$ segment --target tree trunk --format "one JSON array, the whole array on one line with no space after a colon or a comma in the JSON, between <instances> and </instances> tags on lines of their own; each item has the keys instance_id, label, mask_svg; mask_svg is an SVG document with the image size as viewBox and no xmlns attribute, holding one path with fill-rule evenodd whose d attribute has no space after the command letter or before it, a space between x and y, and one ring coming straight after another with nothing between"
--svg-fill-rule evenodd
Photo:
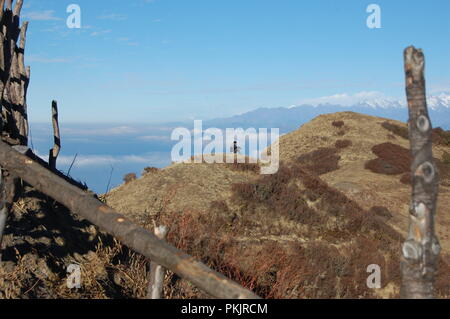
<instances>
[{"instance_id":1,"label":"tree trunk","mask_svg":"<svg viewBox=\"0 0 450 319\"><path fill-rule=\"evenodd\" d=\"M406 80L406 90L409 112L409 136L413 160L411 169L412 173L412 199L410 207L410 220L408 237L403 245L401 266L402 278L401 297L411 299L427 299L435 297L434 288L434 283L440 246L436 236L434 219L436 212L436 205L438 193L438 172L432 154L432 127L427 108L424 71L425 60L423 52L412 47L408 47L404 53Z\"/></svg>"}]
</instances>

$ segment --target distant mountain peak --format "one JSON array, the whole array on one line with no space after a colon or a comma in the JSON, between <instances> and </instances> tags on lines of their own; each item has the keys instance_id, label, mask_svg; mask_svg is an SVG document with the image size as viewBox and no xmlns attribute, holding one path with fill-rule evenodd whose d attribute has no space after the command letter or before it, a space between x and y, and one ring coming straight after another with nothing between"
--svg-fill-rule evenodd
<instances>
[{"instance_id":1,"label":"distant mountain peak","mask_svg":"<svg viewBox=\"0 0 450 319\"><path fill-rule=\"evenodd\" d=\"M439 110L437 109L444 108L449 109L450 107L450 94L444 92L437 95L429 96L427 100L428 106L429 107L434 110Z\"/></svg>"},{"instance_id":2,"label":"distant mountain peak","mask_svg":"<svg viewBox=\"0 0 450 319\"><path fill-rule=\"evenodd\" d=\"M405 108L407 107L406 98L403 100L396 99L379 94L374 94L377 92L371 92L363 94L362 93L351 96L343 94L309 100L308 102L301 105L293 106L295 105L290 106L289 109L302 106L327 107L331 106L347 108L368 108L376 110L377 109L392 109ZM428 107L434 110L438 110L442 108L449 109L450 107L450 94L446 92L443 92L436 95L429 95L427 99Z\"/></svg>"}]
</instances>

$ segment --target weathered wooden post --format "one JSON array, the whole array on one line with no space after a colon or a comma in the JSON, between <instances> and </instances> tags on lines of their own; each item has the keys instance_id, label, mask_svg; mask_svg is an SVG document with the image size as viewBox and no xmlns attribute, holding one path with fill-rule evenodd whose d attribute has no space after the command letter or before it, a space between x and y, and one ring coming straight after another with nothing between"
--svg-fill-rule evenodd
<instances>
[{"instance_id":1,"label":"weathered wooden post","mask_svg":"<svg viewBox=\"0 0 450 319\"><path fill-rule=\"evenodd\" d=\"M150 269L150 275L147 293L147 299L160 299L162 298L164 278L165 274L165 268L151 260ZM164 226L154 227L154 234L161 240L165 240L166 236L168 232L168 228Z\"/></svg>"},{"instance_id":2,"label":"weathered wooden post","mask_svg":"<svg viewBox=\"0 0 450 319\"><path fill-rule=\"evenodd\" d=\"M23 0L17 0L12 10L12 0L9 0L4 7L5 1L0 1L1 20L0 31L0 95L2 107L3 127L2 136L5 141L12 145L28 145L28 126L26 97L30 76L30 71L29 67L25 67L24 59L24 55L28 22L24 22L21 27L19 26L20 20L20 14L23 4ZM20 41L18 45L19 35L20 34Z\"/></svg>"},{"instance_id":3,"label":"weathered wooden post","mask_svg":"<svg viewBox=\"0 0 450 319\"><path fill-rule=\"evenodd\" d=\"M57 101L53 100L55 101L52 101L52 122L54 134L54 145L52 149L50 149L49 154L49 165L50 169L55 170L56 168L56 161L60 151L61 145L60 134L58 116L58 112Z\"/></svg>"},{"instance_id":4,"label":"weathered wooden post","mask_svg":"<svg viewBox=\"0 0 450 319\"><path fill-rule=\"evenodd\" d=\"M24 22L20 28L20 14L23 4L23 0L17 0L13 8L13 0L0 0L0 139L11 145L22 146L28 145L28 126L26 96L30 77L30 68L25 66L24 59L24 55L28 22ZM11 174L0 167L0 250L4 232L9 208L10 209L16 188L15 188L17 177ZM17 43L20 35L20 41L17 45Z\"/></svg>"},{"instance_id":5,"label":"weathered wooden post","mask_svg":"<svg viewBox=\"0 0 450 319\"><path fill-rule=\"evenodd\" d=\"M401 265L402 277L401 298L416 299L434 298L434 283L440 246L435 233L435 224L434 219L436 212L436 205L438 194L438 172L432 154L432 127L427 108L424 71L425 61L423 52L411 46L404 51L404 56L406 79L406 90L409 112L409 136L413 160L411 169L412 173L412 199L410 207L410 217L409 232L402 249L402 258Z\"/></svg>"},{"instance_id":6,"label":"weathered wooden post","mask_svg":"<svg viewBox=\"0 0 450 319\"><path fill-rule=\"evenodd\" d=\"M0 167L0 263L2 259L2 252L1 254L2 248L2 242L5 228L6 224L7 214L7 209L6 194L3 176L3 172Z\"/></svg>"}]
</instances>

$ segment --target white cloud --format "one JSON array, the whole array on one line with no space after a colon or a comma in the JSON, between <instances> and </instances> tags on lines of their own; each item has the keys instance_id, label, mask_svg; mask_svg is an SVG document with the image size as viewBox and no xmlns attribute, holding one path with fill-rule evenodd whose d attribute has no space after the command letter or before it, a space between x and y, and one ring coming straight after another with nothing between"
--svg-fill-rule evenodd
<instances>
[{"instance_id":1,"label":"white cloud","mask_svg":"<svg viewBox=\"0 0 450 319\"><path fill-rule=\"evenodd\" d=\"M70 59L66 58L48 58L36 55L31 55L25 58L28 63L30 62L45 63L67 63L71 61Z\"/></svg>"},{"instance_id":2,"label":"white cloud","mask_svg":"<svg viewBox=\"0 0 450 319\"><path fill-rule=\"evenodd\" d=\"M23 14L23 18L31 20L40 21L49 21L62 20L64 19L54 16L55 11L53 10L45 10L43 11L35 11L27 12Z\"/></svg>"},{"instance_id":3,"label":"white cloud","mask_svg":"<svg viewBox=\"0 0 450 319\"><path fill-rule=\"evenodd\" d=\"M139 140L150 141L161 141L170 140L170 137L168 136L161 136L155 135L151 135L149 136L142 136L138 137Z\"/></svg>"},{"instance_id":4,"label":"white cloud","mask_svg":"<svg viewBox=\"0 0 450 319\"><path fill-rule=\"evenodd\" d=\"M127 16L122 14L110 13L112 14L108 14L104 15L98 17L98 19L105 20L122 21L127 19Z\"/></svg>"},{"instance_id":5,"label":"white cloud","mask_svg":"<svg viewBox=\"0 0 450 319\"><path fill-rule=\"evenodd\" d=\"M95 31L90 34L92 36L98 36L107 34L113 31L111 30L102 30L100 31Z\"/></svg>"},{"instance_id":6,"label":"white cloud","mask_svg":"<svg viewBox=\"0 0 450 319\"><path fill-rule=\"evenodd\" d=\"M84 136L101 136L120 135L133 134L138 132L138 130L132 127L126 126L118 126L116 127L110 127L93 129L73 128L63 128L62 131L65 134Z\"/></svg>"},{"instance_id":7,"label":"white cloud","mask_svg":"<svg viewBox=\"0 0 450 319\"><path fill-rule=\"evenodd\" d=\"M160 154L144 154L142 155L125 155L121 156L103 155L78 155L75 161L74 166L78 167L97 166L107 166L107 165L124 163L147 164L153 163L162 161ZM58 166L67 166L71 165L73 161L75 156L69 156L66 155L58 157Z\"/></svg>"},{"instance_id":8,"label":"white cloud","mask_svg":"<svg viewBox=\"0 0 450 319\"><path fill-rule=\"evenodd\" d=\"M125 37L119 37L121 38L117 38L117 41L123 44L131 46L135 46L139 45L139 43L135 41L133 41L129 38Z\"/></svg>"}]
</instances>

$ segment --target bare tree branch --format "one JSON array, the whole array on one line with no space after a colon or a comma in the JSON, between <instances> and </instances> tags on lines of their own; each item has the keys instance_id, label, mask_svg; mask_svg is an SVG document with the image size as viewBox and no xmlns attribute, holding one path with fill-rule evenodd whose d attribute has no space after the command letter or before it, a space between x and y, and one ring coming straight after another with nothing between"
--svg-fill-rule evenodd
<instances>
[{"instance_id":1,"label":"bare tree branch","mask_svg":"<svg viewBox=\"0 0 450 319\"><path fill-rule=\"evenodd\" d=\"M427 108L424 71L425 61L423 52L411 46L406 49L404 53L406 80L406 90L409 112L409 136L413 160L411 169L413 178L412 197L410 208L410 221L408 237L402 247L403 257L401 263L402 277L401 298L434 298L434 283L440 246L436 236L434 219L436 212L436 205L438 193L438 172L432 154L432 140L431 135L432 127Z\"/></svg>"},{"instance_id":2,"label":"bare tree branch","mask_svg":"<svg viewBox=\"0 0 450 319\"><path fill-rule=\"evenodd\" d=\"M15 5L14 8L13 12L14 16L19 16L21 12L23 4L23 0L17 0Z\"/></svg>"}]
</instances>

